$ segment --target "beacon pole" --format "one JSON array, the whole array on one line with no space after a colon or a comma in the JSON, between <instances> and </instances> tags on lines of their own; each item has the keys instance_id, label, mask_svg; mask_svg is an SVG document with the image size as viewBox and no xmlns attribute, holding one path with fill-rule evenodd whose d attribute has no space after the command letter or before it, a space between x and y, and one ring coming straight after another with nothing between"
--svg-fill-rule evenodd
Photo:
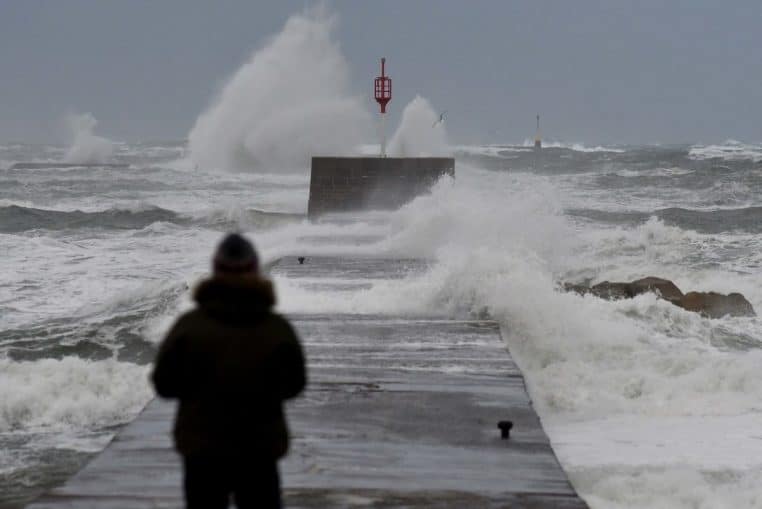
<instances>
[{"instance_id":1,"label":"beacon pole","mask_svg":"<svg viewBox=\"0 0 762 509\"><path fill-rule=\"evenodd\" d=\"M383 111L380 116L380 135L381 139L380 150L380 157L385 158L386 156L386 137L385 133L386 115Z\"/></svg>"},{"instance_id":2,"label":"beacon pole","mask_svg":"<svg viewBox=\"0 0 762 509\"><path fill-rule=\"evenodd\" d=\"M392 84L392 80L385 75L385 58L381 58L381 75L375 78L374 83L374 94L375 100L380 104L380 136L381 140L380 147L380 157L386 157L386 144L385 127L386 105L391 100Z\"/></svg>"}]
</instances>

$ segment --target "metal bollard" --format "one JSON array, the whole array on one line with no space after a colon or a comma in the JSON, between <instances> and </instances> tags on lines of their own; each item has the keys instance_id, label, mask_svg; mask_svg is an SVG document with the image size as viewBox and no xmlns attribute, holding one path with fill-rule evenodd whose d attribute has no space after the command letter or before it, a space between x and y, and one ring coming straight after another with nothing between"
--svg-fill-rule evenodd
<instances>
[{"instance_id":1,"label":"metal bollard","mask_svg":"<svg viewBox=\"0 0 762 509\"><path fill-rule=\"evenodd\" d=\"M501 432L501 439L506 440L510 438L510 432L513 426L512 421L499 421L497 425Z\"/></svg>"}]
</instances>

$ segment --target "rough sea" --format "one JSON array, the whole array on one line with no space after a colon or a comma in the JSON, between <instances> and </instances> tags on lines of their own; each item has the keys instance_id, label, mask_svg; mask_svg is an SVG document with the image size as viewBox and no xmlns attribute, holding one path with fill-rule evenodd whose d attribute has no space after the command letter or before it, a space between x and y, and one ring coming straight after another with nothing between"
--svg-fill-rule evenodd
<instances>
[{"instance_id":1,"label":"rough sea","mask_svg":"<svg viewBox=\"0 0 762 509\"><path fill-rule=\"evenodd\" d=\"M620 281L655 275L673 280L682 290L741 292L762 313L762 146L729 141L715 145L591 147L559 143L546 145L539 156L527 145L456 146L456 179L443 179L434 189L396 212L372 212L348 221L311 223L305 219L309 180L307 170L273 174L203 170L187 160L185 142L118 144L113 159L128 167L53 167L45 169L8 169L17 161L61 161L64 147L15 144L0 147L0 507L16 507L71 475L154 396L147 379L156 345L178 312L190 306L190 288L209 271L210 253L225 231L242 230L255 241L266 263L284 255L331 254L427 258L432 264L403 278L328 290L305 279L275 278L282 313L336 312L494 317L526 377L531 396L561 462L576 489L593 508L715 508L762 507L762 318L706 319L650 295L614 302L560 292L562 282Z\"/></svg>"}]
</instances>

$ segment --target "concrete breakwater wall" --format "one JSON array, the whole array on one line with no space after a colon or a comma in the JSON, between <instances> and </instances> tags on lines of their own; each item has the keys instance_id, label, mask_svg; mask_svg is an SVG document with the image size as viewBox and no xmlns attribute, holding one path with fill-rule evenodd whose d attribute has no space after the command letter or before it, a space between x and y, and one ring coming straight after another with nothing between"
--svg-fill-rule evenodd
<instances>
[{"instance_id":1,"label":"concrete breakwater wall","mask_svg":"<svg viewBox=\"0 0 762 509\"><path fill-rule=\"evenodd\" d=\"M445 157L396 158L364 157L312 157L308 214L311 219L326 213L398 208L429 189L443 175L454 176L454 159Z\"/></svg>"}]
</instances>

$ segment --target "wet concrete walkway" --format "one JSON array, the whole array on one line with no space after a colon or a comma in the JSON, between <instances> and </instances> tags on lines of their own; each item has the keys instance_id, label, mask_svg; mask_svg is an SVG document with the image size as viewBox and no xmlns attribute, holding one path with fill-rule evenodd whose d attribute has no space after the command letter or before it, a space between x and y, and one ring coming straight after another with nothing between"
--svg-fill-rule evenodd
<instances>
[{"instance_id":1,"label":"wet concrete walkway","mask_svg":"<svg viewBox=\"0 0 762 509\"><path fill-rule=\"evenodd\" d=\"M494 321L460 321L429 317L400 317L356 315L301 315L290 316L304 341L309 363L310 385L304 396L289 404L288 411L293 437L291 452L281 465L286 508L383 507L451 507L584 508L558 463L525 390L523 377L510 357ZM34 508L182 508L180 466L169 437L175 404L156 399L77 475L30 506ZM368 279L394 279L425 268L424 261L312 258L302 265L287 257L271 268L275 275L342 290L366 286ZM502 440L496 424L502 419L514 422L510 440Z\"/></svg>"}]
</instances>

